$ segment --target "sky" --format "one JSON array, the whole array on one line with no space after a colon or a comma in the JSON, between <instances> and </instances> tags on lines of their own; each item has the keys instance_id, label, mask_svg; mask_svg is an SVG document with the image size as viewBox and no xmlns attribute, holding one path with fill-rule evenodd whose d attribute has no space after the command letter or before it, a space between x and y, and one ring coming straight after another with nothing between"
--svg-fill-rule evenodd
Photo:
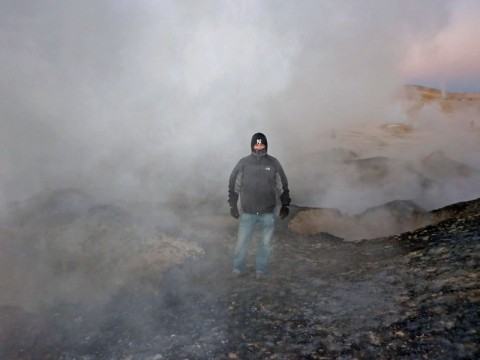
<instances>
[{"instance_id":1,"label":"sky","mask_svg":"<svg viewBox=\"0 0 480 360\"><path fill-rule=\"evenodd\" d=\"M450 1L447 5L449 16L446 24L432 36L412 43L405 61L405 66L404 70L407 80L412 83L443 89L454 92L480 92L480 49L476 42L480 33L480 23L478 19L480 12L480 3L476 1Z\"/></svg>"},{"instance_id":2,"label":"sky","mask_svg":"<svg viewBox=\"0 0 480 360\"><path fill-rule=\"evenodd\" d=\"M24 199L46 189L79 188L95 195L137 201L185 201L191 197L202 199L225 195L228 175L238 159L248 154L251 134L261 130L268 135L270 152L284 160L314 151L324 135L372 119L379 122L391 120L391 98L406 83L439 87L451 91L480 91L480 51L476 43L479 34L480 2L471 0L443 1L439 0L378 2L373 0L311 1L197 1L97 0L93 1L1 0L0 5L0 162L0 199L3 204Z\"/></svg>"}]
</instances>

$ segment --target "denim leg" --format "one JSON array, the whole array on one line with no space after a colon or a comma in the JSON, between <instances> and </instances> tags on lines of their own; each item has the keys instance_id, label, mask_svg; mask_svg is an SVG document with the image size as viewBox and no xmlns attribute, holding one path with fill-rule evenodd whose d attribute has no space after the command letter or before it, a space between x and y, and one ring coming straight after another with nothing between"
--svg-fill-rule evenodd
<instances>
[{"instance_id":1,"label":"denim leg","mask_svg":"<svg viewBox=\"0 0 480 360\"><path fill-rule=\"evenodd\" d=\"M273 214L263 214L259 216L259 233L260 237L256 257L256 273L266 273L268 270L268 266L272 251L272 243L275 224L276 219L276 215L272 213Z\"/></svg>"},{"instance_id":2,"label":"denim leg","mask_svg":"<svg viewBox=\"0 0 480 360\"><path fill-rule=\"evenodd\" d=\"M233 261L233 271L238 272L244 272L245 268L246 260L247 253L251 243L256 225L257 215L242 213L240 219L238 230L238 236L237 241L234 252Z\"/></svg>"}]
</instances>

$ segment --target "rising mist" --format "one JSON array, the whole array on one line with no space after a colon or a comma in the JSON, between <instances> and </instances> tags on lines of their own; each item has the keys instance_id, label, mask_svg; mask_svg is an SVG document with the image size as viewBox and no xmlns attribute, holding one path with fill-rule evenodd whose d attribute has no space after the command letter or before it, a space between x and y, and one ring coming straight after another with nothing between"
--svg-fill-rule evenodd
<instances>
[{"instance_id":1,"label":"rising mist","mask_svg":"<svg viewBox=\"0 0 480 360\"><path fill-rule=\"evenodd\" d=\"M264 131L270 139L270 153L287 163L286 170L303 162L297 171L304 174L323 170L322 164L305 164L303 157L326 148L349 148L349 142L332 139L336 133L368 123L405 122L406 114L395 110L392 100L405 81L402 71L403 57L413 39L428 39L447 25L449 13L445 2L409 2L381 4L369 1L315 2L242 2L110 1L71 3L47 1L3 2L0 28L3 87L0 91L2 114L2 156L1 197L4 204L24 199L45 189L68 188L82 189L95 196L123 200L168 202L180 198L225 198L227 176L239 157L248 153L249 138L253 132ZM305 184L292 182L292 196L303 198ZM430 147L436 150L443 145L443 141ZM315 205L323 206L320 198Z\"/></svg>"}]
</instances>

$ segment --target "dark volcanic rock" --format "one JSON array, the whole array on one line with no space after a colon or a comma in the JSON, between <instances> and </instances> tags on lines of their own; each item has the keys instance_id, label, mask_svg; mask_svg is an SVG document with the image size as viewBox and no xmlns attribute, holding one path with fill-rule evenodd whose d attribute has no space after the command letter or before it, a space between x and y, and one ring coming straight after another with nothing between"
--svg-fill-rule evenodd
<instances>
[{"instance_id":1,"label":"dark volcanic rock","mask_svg":"<svg viewBox=\"0 0 480 360\"><path fill-rule=\"evenodd\" d=\"M29 311L14 305L0 307L0 356L10 359L331 359L395 359L399 358L472 359L480 357L480 293L479 289L480 237L480 200L474 200L430 212L432 225L398 235L349 243L324 234L302 236L289 231L285 221L279 225L270 275L265 279L257 280L250 262L248 274L237 279L230 275L230 259L235 241L235 223L225 222L225 227L211 226L204 222L178 229L183 237L197 242L206 254L172 267L162 276L154 273L121 289L105 302L93 304L56 304L40 309Z\"/></svg>"}]
</instances>

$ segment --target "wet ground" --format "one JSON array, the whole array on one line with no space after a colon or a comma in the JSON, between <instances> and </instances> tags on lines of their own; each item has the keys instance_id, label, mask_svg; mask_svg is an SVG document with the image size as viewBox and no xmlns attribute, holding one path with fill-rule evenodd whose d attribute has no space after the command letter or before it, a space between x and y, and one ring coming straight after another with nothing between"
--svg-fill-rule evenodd
<instances>
[{"instance_id":1,"label":"wet ground","mask_svg":"<svg viewBox=\"0 0 480 360\"><path fill-rule=\"evenodd\" d=\"M327 234L300 236L289 231L284 222L278 228L271 272L267 278L256 280L251 264L246 276L232 277L230 270L231 253L235 242L235 226L213 227L197 224L184 229L182 236L194 241L204 249L205 254L168 269L164 276L147 272L119 291L107 302L84 304L66 303L31 311L12 305L0 307L0 354L7 359L360 359L368 358L391 359L474 359L480 357L480 214L476 201L473 205L437 214L442 222L413 232L385 238L355 242L346 242Z\"/></svg>"}]
</instances>

